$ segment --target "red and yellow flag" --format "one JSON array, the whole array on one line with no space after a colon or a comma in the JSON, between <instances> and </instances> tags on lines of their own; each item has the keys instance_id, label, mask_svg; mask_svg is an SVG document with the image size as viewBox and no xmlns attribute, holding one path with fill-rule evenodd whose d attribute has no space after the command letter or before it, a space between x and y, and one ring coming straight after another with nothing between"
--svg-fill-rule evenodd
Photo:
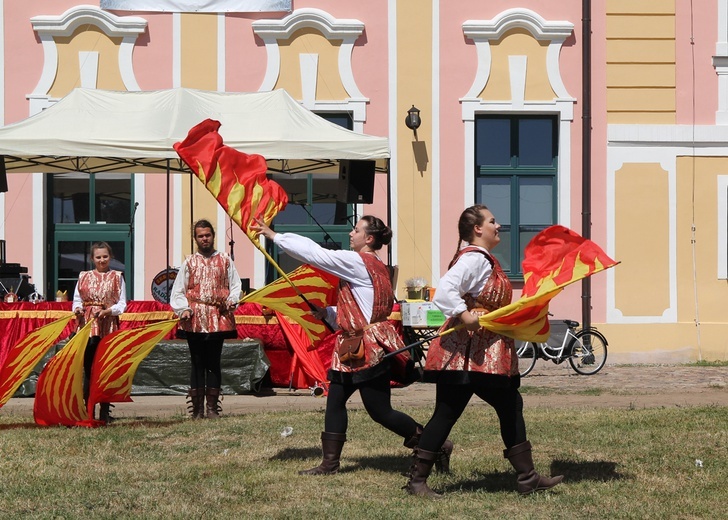
<instances>
[{"instance_id":1,"label":"red and yellow flag","mask_svg":"<svg viewBox=\"0 0 728 520\"><path fill-rule=\"evenodd\" d=\"M41 373L38 379L34 404L34 417L36 424L43 426L52 426L56 425L73 426L88 419L83 397L83 368L84 354L93 321L90 321L52 358Z\"/></svg>"},{"instance_id":2,"label":"red and yellow flag","mask_svg":"<svg viewBox=\"0 0 728 520\"><path fill-rule=\"evenodd\" d=\"M257 303L280 313L290 318L302 327L313 344L324 337L330 332L322 322L314 318L309 307L298 294L294 288L282 277L272 283L243 297L242 301ZM321 308L336 304L336 300L338 281L337 277L307 264L303 264L287 275L289 279L311 304Z\"/></svg>"},{"instance_id":3,"label":"red and yellow flag","mask_svg":"<svg viewBox=\"0 0 728 520\"><path fill-rule=\"evenodd\" d=\"M525 248L523 266L525 283L521 298L515 302L480 317L479 321L482 326L501 334L521 340L541 342L546 341L549 336L548 307L550 301L567 285L619 264L607 256L598 245L563 226L554 225L537 234Z\"/></svg>"},{"instance_id":4,"label":"red and yellow flag","mask_svg":"<svg viewBox=\"0 0 728 520\"><path fill-rule=\"evenodd\" d=\"M266 177L267 167L265 158L256 154L247 155L225 145L218 131L221 125L218 121L207 119L191 129L184 141L174 144L174 148L181 158L218 201L228 214L251 239L255 241L255 234L248 229L252 218L259 218L269 225L276 214L285 208L289 198L281 186Z\"/></svg>"},{"instance_id":5,"label":"red and yellow flag","mask_svg":"<svg viewBox=\"0 0 728 520\"><path fill-rule=\"evenodd\" d=\"M56 320L27 334L24 338L9 349L5 361L0 369L0 408L6 403L32 371L46 353L55 343L74 315L70 312L67 317Z\"/></svg>"},{"instance_id":6,"label":"red and yellow flag","mask_svg":"<svg viewBox=\"0 0 728 520\"><path fill-rule=\"evenodd\" d=\"M132 400L130 396L134 376L139 365L157 344L161 340L172 330L177 322L176 319L156 323L146 326L132 329L118 330L104 337L97 348L91 375L90 389L87 410L88 416L92 418L94 408L97 403L128 402Z\"/></svg>"}]
</instances>

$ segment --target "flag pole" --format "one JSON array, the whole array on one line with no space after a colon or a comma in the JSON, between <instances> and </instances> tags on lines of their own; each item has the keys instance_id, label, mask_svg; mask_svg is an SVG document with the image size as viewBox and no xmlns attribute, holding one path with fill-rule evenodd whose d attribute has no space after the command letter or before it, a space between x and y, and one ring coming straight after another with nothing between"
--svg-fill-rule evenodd
<instances>
[{"instance_id":1,"label":"flag pole","mask_svg":"<svg viewBox=\"0 0 728 520\"><path fill-rule=\"evenodd\" d=\"M433 340L433 339L437 337L441 337L461 329L465 327L465 323L460 323L462 324L450 328L440 332L435 335L436 336L429 337L396 350L388 353L384 355L382 359L386 359L407 351L422 345Z\"/></svg>"},{"instance_id":2,"label":"flag pole","mask_svg":"<svg viewBox=\"0 0 728 520\"><path fill-rule=\"evenodd\" d=\"M248 236L253 244L265 257L278 272L290 285L296 292L299 297L308 305L310 310L314 311L316 308L305 296L270 255L262 246L258 239L254 239ZM330 332L335 332L332 326L325 320L321 320Z\"/></svg>"}]
</instances>

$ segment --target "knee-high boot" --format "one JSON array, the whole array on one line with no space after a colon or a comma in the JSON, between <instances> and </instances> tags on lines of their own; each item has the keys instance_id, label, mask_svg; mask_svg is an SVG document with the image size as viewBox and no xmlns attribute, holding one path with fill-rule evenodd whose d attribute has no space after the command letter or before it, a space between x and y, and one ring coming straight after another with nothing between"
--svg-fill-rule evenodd
<instances>
[{"instance_id":1,"label":"knee-high boot","mask_svg":"<svg viewBox=\"0 0 728 520\"><path fill-rule=\"evenodd\" d=\"M442 496L429 488L426 481L430 474L433 466L439 455L437 452L431 452L417 448L415 460L411 470L411 474L409 480L404 488L409 494L434 498L439 498Z\"/></svg>"},{"instance_id":2,"label":"knee-high boot","mask_svg":"<svg viewBox=\"0 0 728 520\"><path fill-rule=\"evenodd\" d=\"M299 475L328 475L337 473L340 466L340 456L343 449L343 446L346 441L346 434L322 432L321 436L322 448L322 461L320 465L312 469L299 471Z\"/></svg>"},{"instance_id":3,"label":"knee-high boot","mask_svg":"<svg viewBox=\"0 0 728 520\"><path fill-rule=\"evenodd\" d=\"M454 444L450 439L446 439L439 451L437 459L435 461L435 471L442 473L450 473L450 459L454 448ZM422 426L418 424L414 435L408 439L405 439L403 445L408 448L413 449L412 458L416 460L416 453L423 430ZM404 475L409 477L409 474Z\"/></svg>"},{"instance_id":4,"label":"knee-high boot","mask_svg":"<svg viewBox=\"0 0 728 520\"><path fill-rule=\"evenodd\" d=\"M221 400L220 396L221 392L220 388L212 388L208 387L206 390L206 394L207 402L206 404L207 418L219 418L222 411L222 408L219 401Z\"/></svg>"},{"instance_id":5,"label":"knee-high boot","mask_svg":"<svg viewBox=\"0 0 728 520\"><path fill-rule=\"evenodd\" d=\"M205 388L190 388L187 395L188 411L193 419L201 419L205 417Z\"/></svg>"},{"instance_id":6,"label":"knee-high boot","mask_svg":"<svg viewBox=\"0 0 728 520\"><path fill-rule=\"evenodd\" d=\"M504 457L508 459L517 473L518 492L523 495L529 494L536 491L549 489L557 485L563 480L563 476L545 477L538 474L535 470L532 458L532 446L528 440L509 449L504 450Z\"/></svg>"}]
</instances>

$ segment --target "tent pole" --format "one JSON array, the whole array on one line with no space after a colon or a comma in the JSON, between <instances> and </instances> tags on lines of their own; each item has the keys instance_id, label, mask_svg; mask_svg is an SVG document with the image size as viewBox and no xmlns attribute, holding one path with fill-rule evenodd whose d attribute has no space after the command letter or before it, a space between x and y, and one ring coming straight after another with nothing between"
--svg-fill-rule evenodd
<instances>
[{"instance_id":1,"label":"tent pole","mask_svg":"<svg viewBox=\"0 0 728 520\"><path fill-rule=\"evenodd\" d=\"M169 274L170 270L170 184L171 178L170 165L170 161L168 158L166 161L166 267L167 271L166 282L166 293L167 301L169 304L170 296Z\"/></svg>"},{"instance_id":2,"label":"tent pole","mask_svg":"<svg viewBox=\"0 0 728 520\"><path fill-rule=\"evenodd\" d=\"M192 229L194 224L193 207L194 207L193 200L193 177L190 173L189 179L190 201L190 226L189 226L192 231L190 234L190 255L195 251L194 246L194 229Z\"/></svg>"},{"instance_id":3,"label":"tent pole","mask_svg":"<svg viewBox=\"0 0 728 520\"><path fill-rule=\"evenodd\" d=\"M389 157L386 161L387 190L387 224L391 229L393 225L392 222L392 213L391 190L390 160ZM392 246L391 244L387 247L388 255L388 265L392 266Z\"/></svg>"}]
</instances>

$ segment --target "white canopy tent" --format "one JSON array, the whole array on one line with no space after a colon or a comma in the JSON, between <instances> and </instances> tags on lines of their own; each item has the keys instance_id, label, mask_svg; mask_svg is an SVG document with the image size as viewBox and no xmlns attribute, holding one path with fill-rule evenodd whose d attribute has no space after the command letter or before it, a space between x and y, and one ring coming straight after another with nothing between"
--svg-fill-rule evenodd
<instances>
[{"instance_id":1,"label":"white canopy tent","mask_svg":"<svg viewBox=\"0 0 728 520\"><path fill-rule=\"evenodd\" d=\"M183 140L191 128L207 118L221 121L220 133L226 145L243 152L265 156L270 173L323 173L338 174L338 162L342 160L370 160L376 163L376 171L388 173L389 146L388 139L353 132L323 119L302 106L283 90L255 93L221 93L180 88L155 91L110 91L78 88L43 112L19 122L0 128L0 156L8 173L110 173L114 172L153 173L190 173L173 148L173 144ZM169 266L170 222L167 209L167 262ZM168 181L167 205L170 198Z\"/></svg>"},{"instance_id":2,"label":"white canopy tent","mask_svg":"<svg viewBox=\"0 0 728 520\"><path fill-rule=\"evenodd\" d=\"M188 171L173 149L173 144L184 139L191 128L208 117L221 122L220 132L226 145L246 153L257 153L267 158L271 171L291 173L325 170L339 160L377 160L379 171L386 171L386 161L389 157L388 139L356 133L324 120L300 105L283 90L258 93L220 93L179 88L159 91L121 92L86 89L76 89L47 110L22 121L0 128L0 155L5 156L6 172L32 172L55 173L80 171L90 173L121 171L142 173Z\"/></svg>"}]
</instances>

